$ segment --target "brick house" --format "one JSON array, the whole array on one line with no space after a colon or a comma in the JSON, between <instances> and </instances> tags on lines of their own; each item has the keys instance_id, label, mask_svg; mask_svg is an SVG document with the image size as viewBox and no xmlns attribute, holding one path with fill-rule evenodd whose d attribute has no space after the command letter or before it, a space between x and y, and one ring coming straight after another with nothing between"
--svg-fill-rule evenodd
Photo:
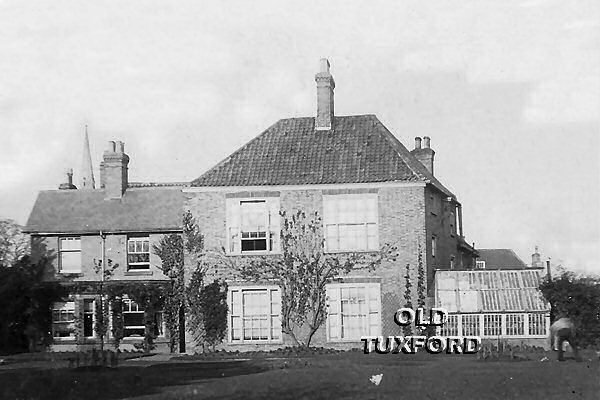
<instances>
[{"instance_id":1,"label":"brick house","mask_svg":"<svg viewBox=\"0 0 600 400\"><path fill-rule=\"evenodd\" d=\"M365 252L377 250L384 244L396 245L400 254L395 262L385 261L372 273L356 271L338 278L327 287L329 313L326 323L313 338L313 345L345 347L358 345L361 335L387 335L400 333L392 316L403 304L405 266L409 263L413 282L413 304L417 304L416 282L419 251L426 269L428 306L433 304L434 271L473 268L477 252L463 238L461 206L456 197L434 175L434 153L429 138L416 138L414 150L410 151L373 115L338 116L334 114L334 83L328 60L321 60L320 70L315 77L317 88L317 116L280 120L184 188L184 209L191 212L203 232L206 248L223 248L229 257L246 257L256 255L276 256L281 253L279 238L281 223L280 210L318 212L323 218L326 253ZM289 341L280 334L280 290L276 284L258 284L234 280L229 270L215 273L229 280L229 302L228 331L223 347L232 349L277 348Z\"/></svg>"},{"instance_id":2,"label":"brick house","mask_svg":"<svg viewBox=\"0 0 600 400\"><path fill-rule=\"evenodd\" d=\"M60 190L40 191L25 229L31 236L34 256L49 255L53 263L47 271L46 279L57 281L70 287L71 296L64 302L54 304L52 312L52 324L53 350L84 349L97 346L99 341L95 326L95 308L99 299L98 290L99 284L107 285L130 282L137 284L166 284L170 280L161 272L161 261L152 250L153 244L157 243L164 234L182 232L181 208L182 200L181 184L168 185L135 183L128 182L129 155L125 154L123 142L110 142L100 166L100 188L95 190L86 131L84 166L88 164L89 170L84 172L79 190L72 182L72 172L68 172L68 182L60 185ZM127 349L142 341L144 334L144 309L126 296L123 300L123 338L120 348ZM157 349L167 349L168 335L161 310L154 314ZM115 270L109 280L103 280L102 266ZM107 343L111 343L112 338L109 333Z\"/></svg>"}]
</instances>

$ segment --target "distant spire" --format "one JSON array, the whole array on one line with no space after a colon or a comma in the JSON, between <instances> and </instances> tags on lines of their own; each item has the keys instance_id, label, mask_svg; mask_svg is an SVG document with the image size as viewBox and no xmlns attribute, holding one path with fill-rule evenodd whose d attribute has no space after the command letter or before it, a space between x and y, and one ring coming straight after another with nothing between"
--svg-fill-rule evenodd
<instances>
[{"instance_id":1,"label":"distant spire","mask_svg":"<svg viewBox=\"0 0 600 400\"><path fill-rule=\"evenodd\" d=\"M87 129L87 125L85 125L85 130L83 152L82 166L81 177L81 182L80 189L95 189L95 184L92 165L88 133Z\"/></svg>"}]
</instances>

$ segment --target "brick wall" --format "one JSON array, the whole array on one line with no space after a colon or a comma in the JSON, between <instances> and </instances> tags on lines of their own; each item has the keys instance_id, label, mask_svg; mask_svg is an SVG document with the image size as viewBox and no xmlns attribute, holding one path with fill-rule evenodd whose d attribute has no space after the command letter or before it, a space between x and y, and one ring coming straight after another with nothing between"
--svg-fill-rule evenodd
<instances>
[{"instance_id":1,"label":"brick wall","mask_svg":"<svg viewBox=\"0 0 600 400\"><path fill-rule=\"evenodd\" d=\"M400 329L394 322L393 317L398 308L404 305L405 265L410 264L413 305L417 304L417 281L418 255L419 247L424 255L426 248L426 224L425 185L416 185L412 186L371 188L367 191L378 193L379 219L379 244L392 244L398 248L398 256L396 261L385 261L373 272L361 270L352 271L349 275L376 278L381 280L382 319L382 335L400 334ZM225 206L227 197L233 194L222 191L186 193L185 210L190 210L205 237L205 245L207 249L218 249L226 246L226 215ZM322 215L323 205L322 194L351 193L357 189L339 190L305 189L301 190L283 190L279 192L281 207L289 213L299 209L309 212L317 211ZM313 337L312 345L337 347L360 346L362 342L341 344L327 343L324 325ZM262 348L279 347L290 342L285 340L283 344L267 345L242 345L225 343L223 347L242 350L246 350ZM231 271L222 270L215 274L209 275L209 279L223 277L231 281L237 280ZM186 276L188 280L192 267L189 261L189 255L186 255ZM243 197L262 197L260 192L244 192ZM194 345L188 340L188 349L193 349Z\"/></svg>"}]
</instances>

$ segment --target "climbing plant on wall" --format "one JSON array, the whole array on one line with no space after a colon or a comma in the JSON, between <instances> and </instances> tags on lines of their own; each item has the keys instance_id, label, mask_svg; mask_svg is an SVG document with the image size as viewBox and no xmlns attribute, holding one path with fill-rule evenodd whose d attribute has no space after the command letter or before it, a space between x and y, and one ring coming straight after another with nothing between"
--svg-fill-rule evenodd
<instances>
[{"instance_id":1,"label":"climbing plant on wall","mask_svg":"<svg viewBox=\"0 0 600 400\"><path fill-rule=\"evenodd\" d=\"M227 285L225 281L216 279L209 283L207 281L207 271L211 268L215 268L220 264L225 264L231 262L220 252L207 252L204 246L204 237L190 211L184 213L184 246L189 257L190 271L190 279L185 289L189 329L193 336L194 342L205 350L214 347L224 339L227 327Z\"/></svg>"},{"instance_id":2,"label":"climbing plant on wall","mask_svg":"<svg viewBox=\"0 0 600 400\"><path fill-rule=\"evenodd\" d=\"M404 274L405 283L404 300L405 302L404 307L412 309L412 285L410 273L410 265L408 262L405 267L405 276ZM411 325L403 326L403 331L404 335L412 335L412 329Z\"/></svg>"},{"instance_id":3,"label":"climbing plant on wall","mask_svg":"<svg viewBox=\"0 0 600 400\"><path fill-rule=\"evenodd\" d=\"M162 238L159 243L153 246L154 253L158 255L162 262L162 269L164 274L170 278L170 286L165 295L164 313L166 325L170 335L170 352L176 352L184 329L185 301L184 260L183 237L179 234L173 233Z\"/></svg>"}]
</instances>

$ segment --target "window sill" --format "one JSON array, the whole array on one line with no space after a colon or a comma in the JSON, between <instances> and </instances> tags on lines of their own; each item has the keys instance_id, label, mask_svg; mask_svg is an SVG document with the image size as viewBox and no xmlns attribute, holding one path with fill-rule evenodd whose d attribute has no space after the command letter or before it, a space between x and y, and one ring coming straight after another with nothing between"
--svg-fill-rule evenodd
<instances>
[{"instance_id":1,"label":"window sill","mask_svg":"<svg viewBox=\"0 0 600 400\"><path fill-rule=\"evenodd\" d=\"M255 252L235 253L226 253L226 256L262 256L277 255L281 255L284 253L280 252L276 252L259 251Z\"/></svg>"},{"instance_id":2,"label":"window sill","mask_svg":"<svg viewBox=\"0 0 600 400\"><path fill-rule=\"evenodd\" d=\"M74 337L54 337L53 340L54 343L76 343L76 340L78 340Z\"/></svg>"},{"instance_id":3,"label":"window sill","mask_svg":"<svg viewBox=\"0 0 600 400\"><path fill-rule=\"evenodd\" d=\"M360 343L363 341L360 339L327 339L327 343ZM365 337L370 337L377 336L379 335L365 335Z\"/></svg>"},{"instance_id":4,"label":"window sill","mask_svg":"<svg viewBox=\"0 0 600 400\"><path fill-rule=\"evenodd\" d=\"M67 276L83 276L83 272L81 271L58 271L59 276L60 275Z\"/></svg>"},{"instance_id":5,"label":"window sill","mask_svg":"<svg viewBox=\"0 0 600 400\"><path fill-rule=\"evenodd\" d=\"M125 271L124 274L126 276L149 276L153 275L153 271L149 270L127 270L129 271Z\"/></svg>"},{"instance_id":6,"label":"window sill","mask_svg":"<svg viewBox=\"0 0 600 400\"><path fill-rule=\"evenodd\" d=\"M245 345L266 344L283 344L282 340L237 340L233 341L229 341L228 344L231 345Z\"/></svg>"},{"instance_id":7,"label":"window sill","mask_svg":"<svg viewBox=\"0 0 600 400\"><path fill-rule=\"evenodd\" d=\"M324 253L328 255L343 254L350 254L354 253L361 254L372 254L377 253L381 250L376 250L329 250L325 250Z\"/></svg>"}]
</instances>

